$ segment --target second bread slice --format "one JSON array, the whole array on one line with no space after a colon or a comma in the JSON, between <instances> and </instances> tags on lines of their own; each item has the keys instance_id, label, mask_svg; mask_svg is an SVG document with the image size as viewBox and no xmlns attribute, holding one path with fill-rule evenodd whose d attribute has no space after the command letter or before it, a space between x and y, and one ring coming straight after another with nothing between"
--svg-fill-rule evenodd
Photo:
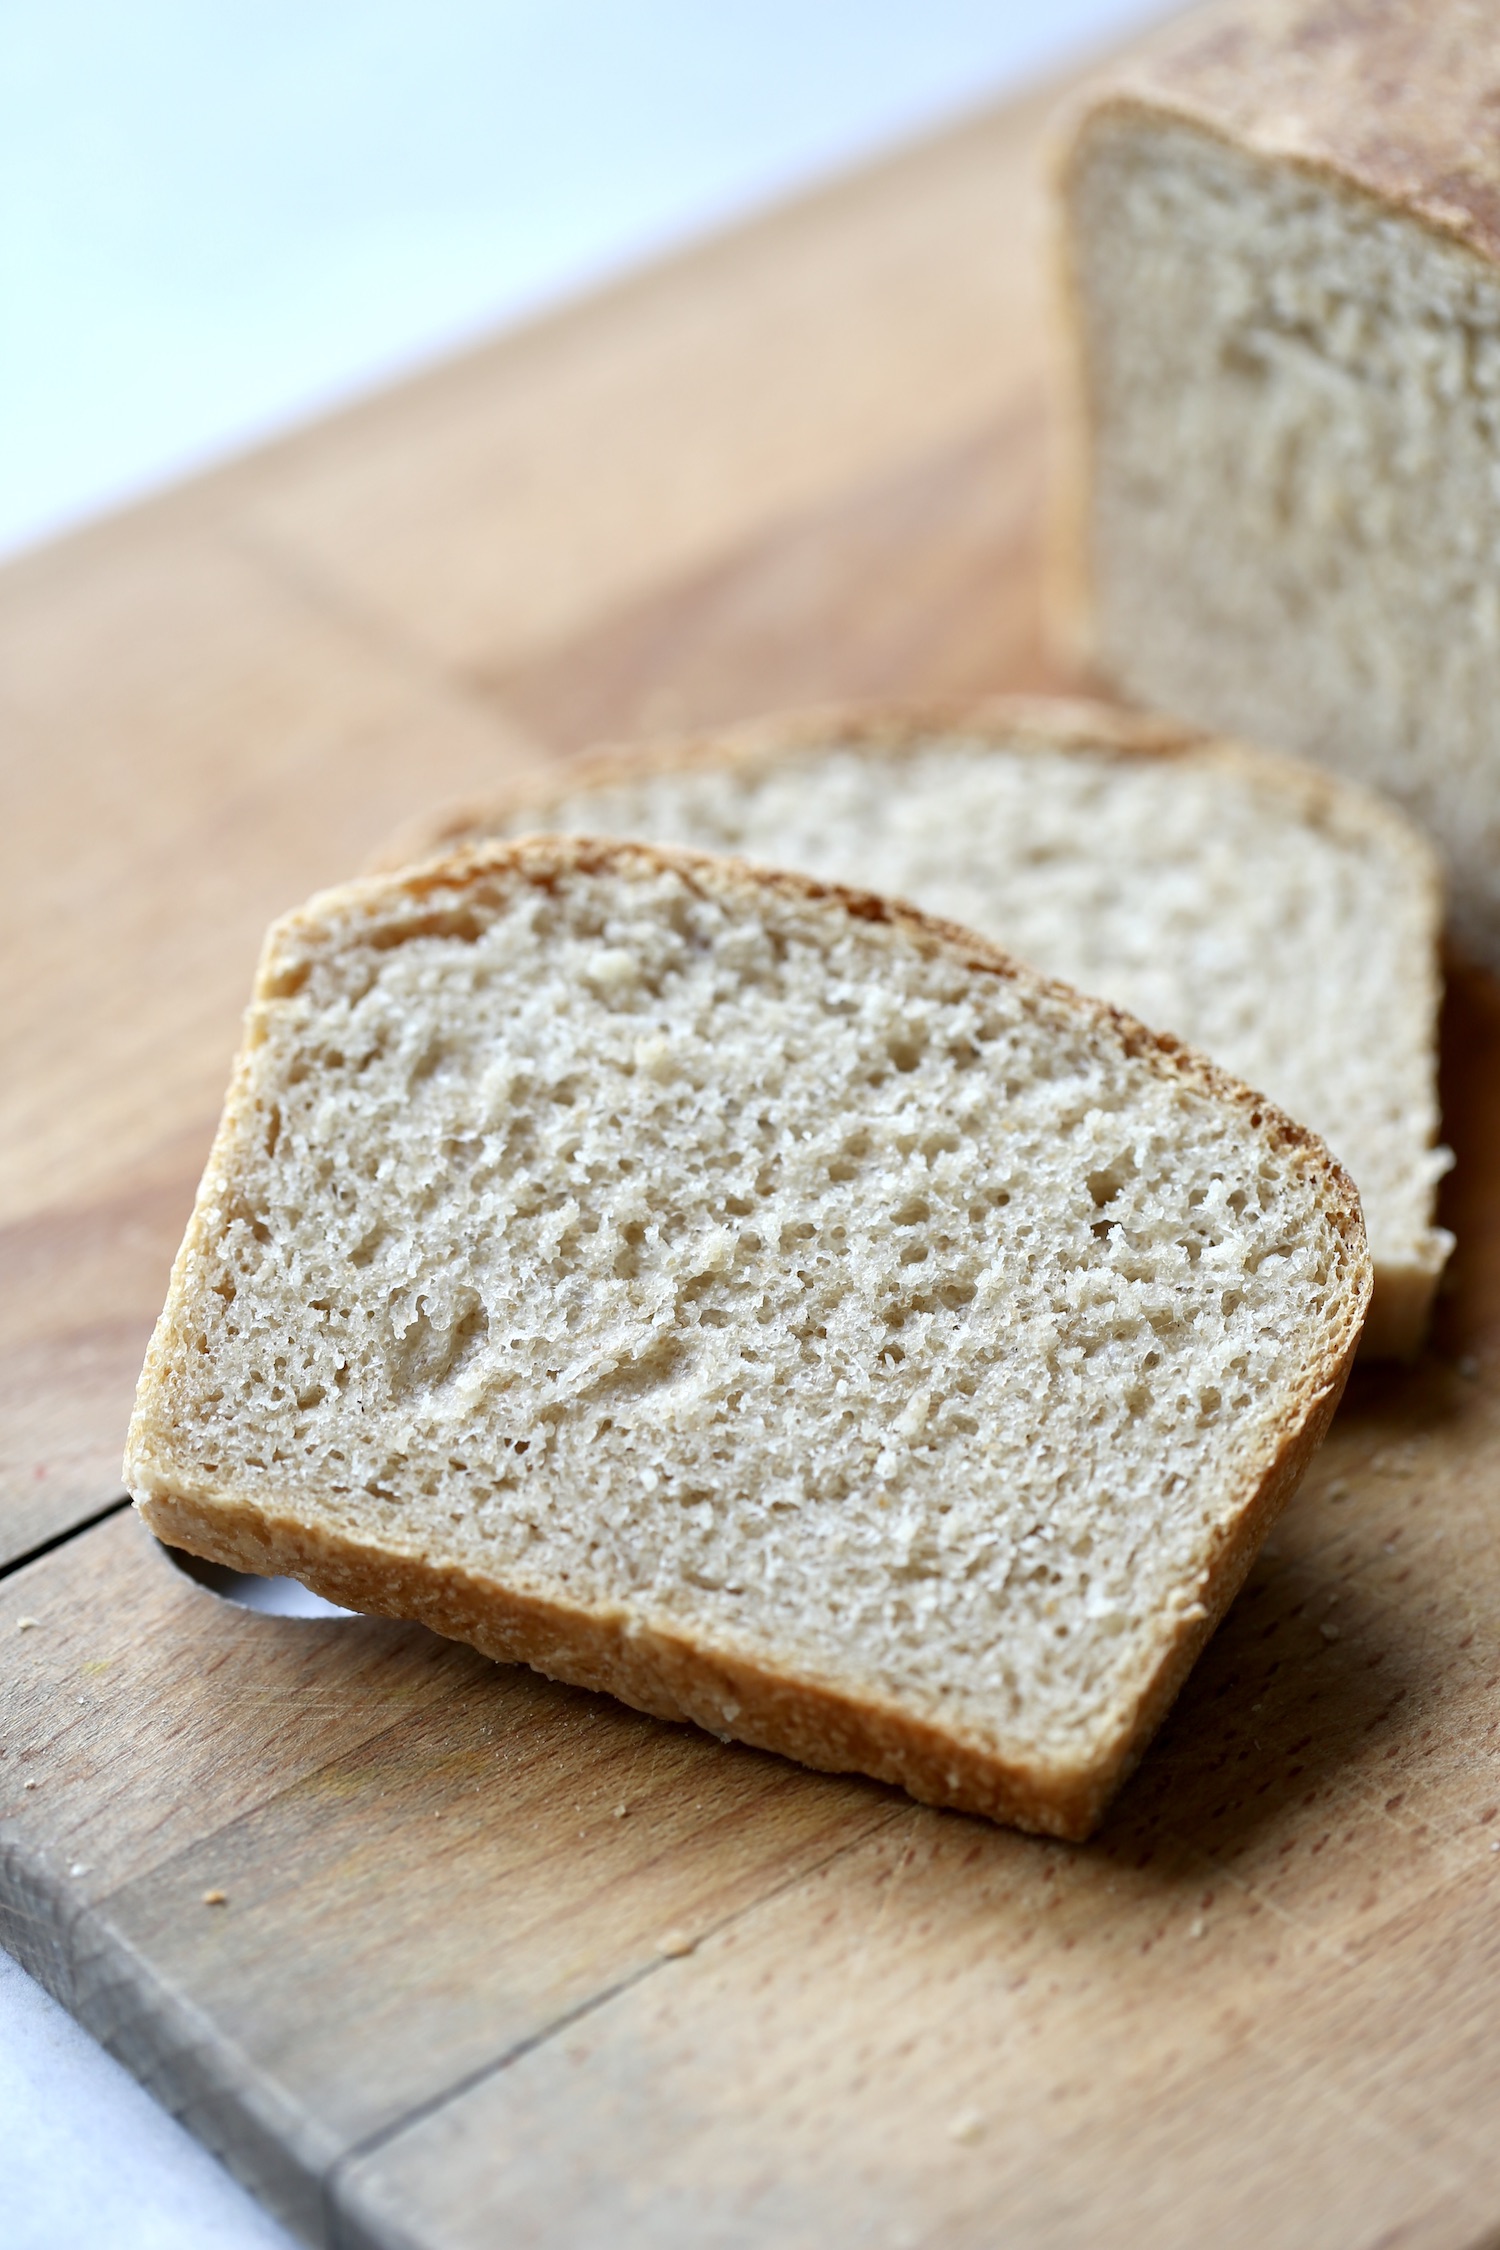
<instances>
[{"instance_id":1,"label":"second bread slice","mask_svg":"<svg viewBox=\"0 0 1500 2250\"><path fill-rule=\"evenodd\" d=\"M1425 840L1382 799L1294 763L1102 706L1019 698L966 710L808 715L592 763L508 798L466 809L404 839L390 860L469 840L547 829L625 835L726 851L891 893L979 930L1026 961L1189 1041L1325 1137L1361 1193L1377 1280L1362 1351L1402 1357L1418 1348L1451 1238L1432 1223L1438 1177L1436 1059L1441 889Z\"/></svg>"}]
</instances>

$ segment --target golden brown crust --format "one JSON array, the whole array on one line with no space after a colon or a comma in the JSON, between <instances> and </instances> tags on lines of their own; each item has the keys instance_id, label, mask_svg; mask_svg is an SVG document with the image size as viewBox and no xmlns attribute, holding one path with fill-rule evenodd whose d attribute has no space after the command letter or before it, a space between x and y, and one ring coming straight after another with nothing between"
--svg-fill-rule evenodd
<instances>
[{"instance_id":1,"label":"golden brown crust","mask_svg":"<svg viewBox=\"0 0 1500 2250\"><path fill-rule=\"evenodd\" d=\"M731 898L775 893L832 911L1020 986L1040 1009L1055 1008L1214 1100L1245 1113L1249 1127L1314 1175L1321 1205L1349 1263L1343 1313L1285 1405L1261 1459L1250 1466L1244 1497L1113 1742L1088 1766L1065 1769L1013 1761L876 1699L862 1699L624 1615L560 1603L418 1555L378 1548L298 1522L293 1512L206 1485L172 1461L165 1377L179 1317L188 1302L189 1266L208 1210L230 1187L244 1075L242 1057L142 1378L123 1474L147 1521L162 1538L232 1567L293 1575L345 1605L416 1618L501 1660L525 1662L557 1679L607 1691L658 1716L688 1719L824 1769L865 1771L921 1798L1063 1837L1086 1837L1138 1757L1250 1565L1268 1523L1290 1495L1333 1413L1356 1349L1372 1286L1357 1193L1317 1137L1189 1048L1024 967L973 933L870 893L701 853L628 842L545 836L482 846L323 894L269 932L246 1030L247 1051L260 1036L256 1010L298 988L320 943L366 934L384 944L463 925L463 915L497 904L515 881L550 886L572 872L674 873L691 887Z\"/></svg>"},{"instance_id":2,"label":"golden brown crust","mask_svg":"<svg viewBox=\"0 0 1500 2250\"><path fill-rule=\"evenodd\" d=\"M603 748L489 797L449 806L402 830L375 855L370 873L391 873L461 848L501 837L513 821L583 794L660 774L725 769L753 775L836 745L894 759L909 754L938 735L952 735L1021 751L1090 753L1144 760L1172 759L1216 769L1289 802L1303 818L1375 838L1407 860L1440 922L1442 891L1436 855L1409 822L1379 794L1295 759L1205 732L1170 717L1088 698L1010 695L980 699L869 705L834 705L777 713L731 728Z\"/></svg>"},{"instance_id":3,"label":"golden brown crust","mask_svg":"<svg viewBox=\"0 0 1500 2250\"><path fill-rule=\"evenodd\" d=\"M1228 0L1172 25L1086 95L1086 126L1113 110L1164 112L1244 148L1317 175L1336 188L1361 192L1493 263L1500 260L1500 144L1493 125L1500 96L1500 54L1487 13L1465 0Z\"/></svg>"},{"instance_id":4,"label":"golden brown crust","mask_svg":"<svg viewBox=\"0 0 1500 2250\"><path fill-rule=\"evenodd\" d=\"M1289 1426L1255 1493L1213 1557L1198 1600L1203 1615L1193 1631L1185 1630L1163 1656L1138 1710L1130 1748L1114 1781L1116 1791L1132 1772L1179 1693L1199 1654L1240 1590L1271 1527L1295 1493L1308 1466L1324 1439L1341 1399L1359 1347L1357 1334L1323 1393L1315 1399L1301 1424Z\"/></svg>"},{"instance_id":5,"label":"golden brown crust","mask_svg":"<svg viewBox=\"0 0 1500 2250\"><path fill-rule=\"evenodd\" d=\"M821 1683L782 1676L750 1661L626 1619L622 1613L594 1612L545 1601L453 1567L395 1556L267 1515L253 1503L204 1503L165 1494L139 1504L146 1522L161 1540L231 1567L295 1578L343 1606L416 1620L501 1662L519 1662L567 1684L607 1693L657 1718L695 1724L827 1772L859 1772L904 1788L916 1798L1052 1835L1081 1840L1095 1825L1115 1785L1115 1764L1103 1773L1038 1773L963 1742L888 1705L862 1703Z\"/></svg>"},{"instance_id":6,"label":"golden brown crust","mask_svg":"<svg viewBox=\"0 0 1500 2250\"><path fill-rule=\"evenodd\" d=\"M252 1501L162 1494L137 1503L147 1524L162 1541L235 1569L294 1578L343 1607L418 1621L501 1662L519 1662L566 1684L606 1693L659 1719L690 1723L827 1772L857 1772L900 1787L917 1800L1071 1841L1087 1840L1143 1754L1200 1653L1242 1584L1267 1531L1295 1490L1338 1405L1354 1354L1352 1338L1341 1365L1301 1421L1287 1431L1258 1488L1221 1544L1197 1602L1184 1610L1124 1733L1096 1763L1066 1771L1025 1764L948 1733L880 1699L859 1700L823 1682L774 1672L748 1658L632 1621L622 1611L588 1610L525 1594L472 1571L381 1550L271 1514Z\"/></svg>"},{"instance_id":7,"label":"golden brown crust","mask_svg":"<svg viewBox=\"0 0 1500 2250\"><path fill-rule=\"evenodd\" d=\"M822 705L772 713L735 726L602 747L484 798L467 799L431 814L401 830L371 859L370 873L391 872L467 844L502 836L513 819L548 809L582 792L637 781L651 775L729 769L753 775L837 744L897 758L937 735L953 733L1009 745L1020 739L1041 748L1102 748L1126 755L1178 755L1204 746L1209 738L1175 720L1082 699L1034 696L1001 696L977 700Z\"/></svg>"}]
</instances>

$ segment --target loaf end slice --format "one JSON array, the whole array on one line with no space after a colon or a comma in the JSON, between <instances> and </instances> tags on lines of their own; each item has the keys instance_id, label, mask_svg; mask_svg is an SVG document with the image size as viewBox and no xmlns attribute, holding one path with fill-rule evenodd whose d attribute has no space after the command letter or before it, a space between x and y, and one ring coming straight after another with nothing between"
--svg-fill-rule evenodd
<instances>
[{"instance_id":1,"label":"loaf end slice","mask_svg":"<svg viewBox=\"0 0 1500 2250\"><path fill-rule=\"evenodd\" d=\"M803 712L598 757L435 817L391 844L385 863L394 866L466 843L545 830L615 835L718 850L899 896L978 931L1020 958L1185 1040L1324 1137L1359 1187L1376 1279L1361 1354L1404 1358L1419 1350L1452 1236L1435 1224L1436 1185L1450 1159L1436 1143L1442 891L1431 846L1391 804L1348 782L1166 719L1059 698L1000 698L981 704Z\"/></svg>"},{"instance_id":2,"label":"loaf end slice","mask_svg":"<svg viewBox=\"0 0 1500 2250\"><path fill-rule=\"evenodd\" d=\"M1388 791L1436 838L1445 856L1455 934L1489 968L1500 968L1500 612L1493 557L1500 534L1500 68L1488 16L1463 0L1247 0L1189 14L1093 91L1060 170L1061 208L1078 414L1061 545L1068 635L1113 686L1205 725L1299 754Z\"/></svg>"},{"instance_id":3,"label":"loaf end slice","mask_svg":"<svg viewBox=\"0 0 1500 2250\"><path fill-rule=\"evenodd\" d=\"M418 1619L489 1653L828 1769L864 1771L928 1799L1069 1838L1086 1836L1139 1755L1328 1424L1354 1351L1371 1284L1356 1194L1320 1142L1186 1049L1015 965L976 936L873 897L700 855L578 839L533 839L330 892L270 932L225 1113L141 1380L124 1475L160 1537L237 1568L295 1575L338 1602Z\"/></svg>"}]
</instances>

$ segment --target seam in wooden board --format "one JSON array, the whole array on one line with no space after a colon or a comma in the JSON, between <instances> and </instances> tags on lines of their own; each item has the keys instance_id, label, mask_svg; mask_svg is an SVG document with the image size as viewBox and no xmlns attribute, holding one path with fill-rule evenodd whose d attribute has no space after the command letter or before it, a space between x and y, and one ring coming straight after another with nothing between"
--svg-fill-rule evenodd
<instances>
[{"instance_id":1,"label":"seam in wooden board","mask_svg":"<svg viewBox=\"0 0 1500 2250\"><path fill-rule=\"evenodd\" d=\"M432 2116L650 1978L674 1965L670 1955L644 1961L633 1971L468 2072L403 2115L351 2144L329 2169L324 2182L327 2234L331 2250L352 2250L357 2238L346 2235L336 2198L342 2175ZM693 1942L693 1952L778 1899L804 1885L842 1858L923 1809L913 1804L895 1805L865 1828L706 1928Z\"/></svg>"},{"instance_id":2,"label":"seam in wooden board","mask_svg":"<svg viewBox=\"0 0 1500 2250\"><path fill-rule=\"evenodd\" d=\"M70 1541L125 1510L132 1504L128 1495L123 1494L8 1561L0 1564L0 1582L60 1548Z\"/></svg>"},{"instance_id":3,"label":"seam in wooden board","mask_svg":"<svg viewBox=\"0 0 1500 2250\"><path fill-rule=\"evenodd\" d=\"M147 2093L267 2208L305 2241L317 2243L305 2224L311 2215L322 2218L322 2164L301 2133L302 2120L276 2080L193 1999L163 1983L148 1956L120 1931L107 1912L113 1891L94 1901L59 1900L47 1870L31 1852L0 1854L0 1926L7 1947L100 2046L126 2068ZM29 1874L47 1918L20 1907L20 1915L41 1933L41 1945L17 1945L20 1930L5 1910L13 1901L17 1873L23 1885ZM232 2130L205 2133L195 2117L211 2127L232 2119Z\"/></svg>"},{"instance_id":4,"label":"seam in wooden board","mask_svg":"<svg viewBox=\"0 0 1500 2250\"><path fill-rule=\"evenodd\" d=\"M159 2040L166 2068L148 2090L175 2116L192 2107L195 2088L174 2074L174 2056L204 2051L241 2060L244 2086L228 2087L218 2071L210 2071L206 2088L215 2109L235 2111L259 2143L268 2138L296 2171L295 2142L281 2137L246 2090L260 2089L277 2099L276 2082L201 2009L162 1980L149 1958L118 1931L108 1913L112 1900L140 1879L133 1874L92 1900L76 1902L60 1890L54 1869L30 1849L0 1847L0 1941L93 2036L137 2074L129 2041L109 2038L109 2022L99 2023L98 1994L126 1983L142 2005L130 2013ZM334 2245L344 2239L334 2193L342 2171L665 1966L666 1958L653 1959L444 2088L397 2119L342 2151L327 2168L304 2176L308 2190L323 2211L325 2237ZM694 1948L808 1879L917 1809L898 1804L815 1861L808 1863L705 1929ZM34 1560L130 1505L124 1495L88 1521L37 1547L25 1560ZM275 1788L255 1804L243 1807L210 1834L224 1835L286 1792ZM200 1836L151 1871L161 1876L210 1839ZM401 1728L403 1717L365 1738L364 1748ZM99 1964L108 1964L102 1984L97 1975Z\"/></svg>"}]
</instances>

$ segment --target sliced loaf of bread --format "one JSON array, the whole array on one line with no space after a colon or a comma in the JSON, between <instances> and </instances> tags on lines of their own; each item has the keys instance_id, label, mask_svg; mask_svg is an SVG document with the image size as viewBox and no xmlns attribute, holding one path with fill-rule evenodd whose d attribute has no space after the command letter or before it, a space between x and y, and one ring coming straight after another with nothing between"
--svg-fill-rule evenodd
<instances>
[{"instance_id":1,"label":"sliced loaf of bread","mask_svg":"<svg viewBox=\"0 0 1500 2250\"><path fill-rule=\"evenodd\" d=\"M1362 1350L1369 1356L1409 1354L1418 1347L1451 1238L1433 1224L1436 1184L1448 1160L1437 1137L1436 1045L1441 897L1434 859L1422 838L1381 799L1296 764L1106 707L1037 699L952 711L806 715L573 769L500 801L459 810L394 845L390 863L465 841L545 830L614 834L719 849L908 898L924 909L975 928L1023 959L1186 1039L1324 1137L1360 1187L1377 1283Z\"/></svg>"},{"instance_id":2,"label":"sliced loaf of bread","mask_svg":"<svg viewBox=\"0 0 1500 2250\"><path fill-rule=\"evenodd\" d=\"M714 857L616 843L546 839L488 848L326 894L270 932L225 1113L141 1381L124 1476L161 1538L237 1568L294 1575L340 1603L417 1618L495 1655L829 1769L864 1770L929 1799L1074 1838L1087 1834L1148 1738L1321 1437L1352 1359L1371 1283L1356 1193L1320 1142L1188 1050L1015 964L977 937L876 898Z\"/></svg>"},{"instance_id":3,"label":"sliced loaf of bread","mask_svg":"<svg viewBox=\"0 0 1500 2250\"><path fill-rule=\"evenodd\" d=\"M1134 698L1302 756L1387 790L1422 822L1446 855L1455 935L1479 959L1500 970L1500 133L1500 55L1494 7L1470 0L1236 0L1184 13L1095 86L1059 172L1079 415L1063 540L1068 628L1102 674Z\"/></svg>"}]
</instances>

